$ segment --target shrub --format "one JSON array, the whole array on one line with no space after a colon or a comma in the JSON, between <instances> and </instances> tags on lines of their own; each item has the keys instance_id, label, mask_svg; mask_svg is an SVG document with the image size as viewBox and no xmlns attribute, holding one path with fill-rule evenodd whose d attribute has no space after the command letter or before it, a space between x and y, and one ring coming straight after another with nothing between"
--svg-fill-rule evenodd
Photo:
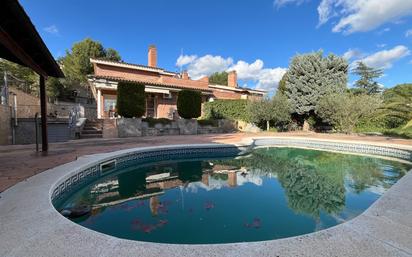
<instances>
[{"instance_id":1,"label":"shrub","mask_svg":"<svg viewBox=\"0 0 412 257\"><path fill-rule=\"evenodd\" d=\"M126 82L119 82L117 92L117 111L120 116L127 118L131 118L135 117L137 118L143 116L145 113L145 87L143 84L139 84Z\"/></svg>"},{"instance_id":2,"label":"shrub","mask_svg":"<svg viewBox=\"0 0 412 257\"><path fill-rule=\"evenodd\" d=\"M199 119L198 122L199 125L202 126L209 126L218 127L218 120L214 119Z\"/></svg>"},{"instance_id":3,"label":"shrub","mask_svg":"<svg viewBox=\"0 0 412 257\"><path fill-rule=\"evenodd\" d=\"M206 119L220 119L239 120L249 122L250 118L247 111L248 101L246 100L216 100L212 102L208 102L204 104L204 115Z\"/></svg>"},{"instance_id":4,"label":"shrub","mask_svg":"<svg viewBox=\"0 0 412 257\"><path fill-rule=\"evenodd\" d=\"M333 125L335 129L341 132L350 133L354 130L361 120L366 119L374 115L381 104L381 99L377 96L361 94L362 95L353 95L349 93L342 94L333 94L322 97L319 102L317 108L317 113L324 121Z\"/></svg>"},{"instance_id":5,"label":"shrub","mask_svg":"<svg viewBox=\"0 0 412 257\"><path fill-rule=\"evenodd\" d=\"M198 118L201 114L201 92L197 91L187 90L183 90L178 93L177 106L178 113L182 118L187 119Z\"/></svg>"},{"instance_id":6,"label":"shrub","mask_svg":"<svg viewBox=\"0 0 412 257\"><path fill-rule=\"evenodd\" d=\"M287 98L281 93L276 95L271 99L264 99L257 101L253 101L249 103L247 110L250 117L250 120L257 124L261 123L263 120L266 124L266 130L270 130L270 121L277 127L281 127L289 123L291 118L290 113L291 108Z\"/></svg>"}]
</instances>

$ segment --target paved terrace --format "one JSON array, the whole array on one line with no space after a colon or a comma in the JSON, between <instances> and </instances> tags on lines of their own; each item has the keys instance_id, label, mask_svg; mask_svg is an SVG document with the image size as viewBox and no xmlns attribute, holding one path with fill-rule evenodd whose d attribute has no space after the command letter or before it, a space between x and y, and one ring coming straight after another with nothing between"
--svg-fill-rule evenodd
<instances>
[{"instance_id":1,"label":"paved terrace","mask_svg":"<svg viewBox=\"0 0 412 257\"><path fill-rule=\"evenodd\" d=\"M212 143L231 143L238 142L244 139L253 137L268 136L295 137L307 137L319 139L340 140L346 141L365 142L381 145L386 145L391 144L402 145L406 148L412 148L412 140L398 139L380 136L368 136L337 134L325 134L298 132L293 133L259 133L255 134L247 133L220 134L183 136L168 136L104 139L91 139L75 140L63 143L56 143L50 144L50 152L46 155L35 152L35 145L16 145L0 146L0 192L36 174L56 166L76 160L80 156L98 153L109 152L130 148L139 147L164 145L179 144Z\"/></svg>"}]
</instances>

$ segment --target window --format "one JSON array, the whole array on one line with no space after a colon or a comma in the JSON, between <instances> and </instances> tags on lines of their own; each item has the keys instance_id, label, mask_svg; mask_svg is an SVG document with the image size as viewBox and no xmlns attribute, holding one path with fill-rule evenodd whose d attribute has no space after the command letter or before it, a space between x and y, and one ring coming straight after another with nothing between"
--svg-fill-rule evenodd
<instances>
[{"instance_id":1,"label":"window","mask_svg":"<svg viewBox=\"0 0 412 257\"><path fill-rule=\"evenodd\" d=\"M114 110L116 107L116 99L111 97L112 98L109 98L105 96L104 99L104 111L107 112L111 110Z\"/></svg>"}]
</instances>

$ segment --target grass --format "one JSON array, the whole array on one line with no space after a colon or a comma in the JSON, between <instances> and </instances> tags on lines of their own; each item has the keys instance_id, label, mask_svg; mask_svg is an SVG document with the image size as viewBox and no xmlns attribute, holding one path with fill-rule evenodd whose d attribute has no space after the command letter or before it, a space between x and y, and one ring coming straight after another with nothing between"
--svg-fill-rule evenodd
<instances>
[{"instance_id":1,"label":"grass","mask_svg":"<svg viewBox=\"0 0 412 257\"><path fill-rule=\"evenodd\" d=\"M361 133L370 133L377 132L387 136L403 138L408 139L412 139L412 120L405 125L401 126L397 128L390 129L381 127L371 126L363 126L356 128L356 132Z\"/></svg>"}]
</instances>

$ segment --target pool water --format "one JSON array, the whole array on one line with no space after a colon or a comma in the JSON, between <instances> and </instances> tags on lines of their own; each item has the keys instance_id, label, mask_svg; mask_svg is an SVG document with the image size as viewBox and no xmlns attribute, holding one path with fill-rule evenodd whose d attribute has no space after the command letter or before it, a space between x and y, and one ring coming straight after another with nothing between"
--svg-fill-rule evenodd
<instances>
[{"instance_id":1,"label":"pool water","mask_svg":"<svg viewBox=\"0 0 412 257\"><path fill-rule=\"evenodd\" d=\"M411 168L408 164L370 157L311 150L288 148L258 148L246 156L208 160L188 160L168 161L129 167L114 174L103 178L83 188L65 200L57 209L86 205L92 206L92 214L71 220L87 228L120 238L135 240L166 243L193 244L228 243L277 239L305 234L331 227L351 219L363 212Z\"/></svg>"}]
</instances>

